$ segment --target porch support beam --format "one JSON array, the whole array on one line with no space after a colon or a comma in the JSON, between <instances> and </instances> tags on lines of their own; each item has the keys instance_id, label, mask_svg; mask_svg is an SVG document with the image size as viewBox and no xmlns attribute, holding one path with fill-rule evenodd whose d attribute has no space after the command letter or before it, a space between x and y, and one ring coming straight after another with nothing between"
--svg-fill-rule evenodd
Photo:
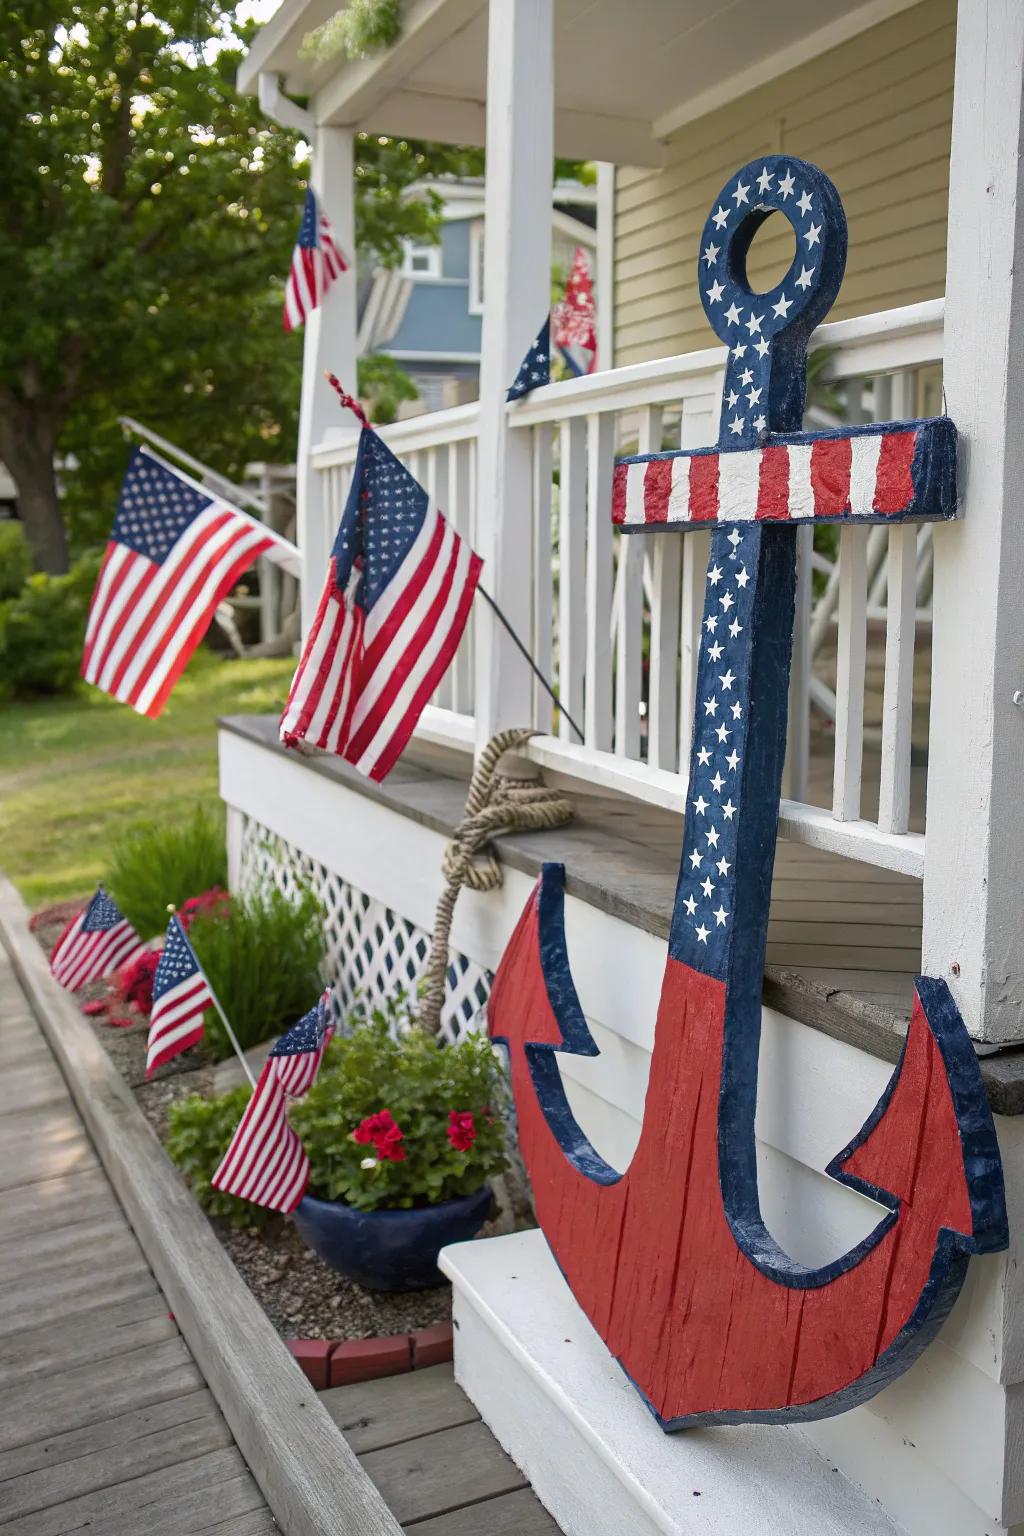
<instances>
[{"instance_id":1,"label":"porch support beam","mask_svg":"<svg viewBox=\"0 0 1024 1536\"><path fill-rule=\"evenodd\" d=\"M480 384L480 430L478 455L476 545L484 560L483 582L520 636L531 635L531 435L510 431L504 397L550 306L550 241L553 156L553 0L490 0L488 51L485 288ZM533 723L532 677L520 654L487 605L478 601L474 608L477 628L475 713L477 751L499 729Z\"/></svg>"},{"instance_id":2,"label":"porch support beam","mask_svg":"<svg viewBox=\"0 0 1024 1536\"><path fill-rule=\"evenodd\" d=\"M1024 179L1021 162L1024 84L1024 9L1018 0L972 0L957 35L945 317L945 405L960 433L962 522L935 529L933 668L924 897L923 972L946 978L972 1035L989 1042L1024 1039L1024 921L1022 917L1024 712L1013 703L1014 692L1024 686L1024 539L1020 516L1020 489L1024 481Z\"/></svg>"},{"instance_id":3,"label":"porch support beam","mask_svg":"<svg viewBox=\"0 0 1024 1536\"><path fill-rule=\"evenodd\" d=\"M353 159L355 135L345 128L321 126L316 129L311 179L316 196L332 222L333 232L349 266L333 283L323 302L305 321L297 470L297 540L302 558L301 593L302 634L306 634L314 617L342 506L330 504L327 489L331 477L313 467L312 449L328 438L338 443L355 436L358 428L349 424L323 374L328 367L354 394L356 387L356 281Z\"/></svg>"}]
</instances>

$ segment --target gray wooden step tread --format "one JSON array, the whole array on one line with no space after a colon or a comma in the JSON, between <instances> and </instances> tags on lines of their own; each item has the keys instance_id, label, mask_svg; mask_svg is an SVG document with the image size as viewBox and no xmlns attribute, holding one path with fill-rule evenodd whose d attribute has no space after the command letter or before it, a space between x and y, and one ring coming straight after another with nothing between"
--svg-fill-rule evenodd
<instances>
[{"instance_id":1,"label":"gray wooden step tread","mask_svg":"<svg viewBox=\"0 0 1024 1536\"><path fill-rule=\"evenodd\" d=\"M444 1365L322 1392L319 1397L407 1532L423 1536L559 1536L558 1529L511 1460L506 1456L454 1379L452 1365Z\"/></svg>"}]
</instances>

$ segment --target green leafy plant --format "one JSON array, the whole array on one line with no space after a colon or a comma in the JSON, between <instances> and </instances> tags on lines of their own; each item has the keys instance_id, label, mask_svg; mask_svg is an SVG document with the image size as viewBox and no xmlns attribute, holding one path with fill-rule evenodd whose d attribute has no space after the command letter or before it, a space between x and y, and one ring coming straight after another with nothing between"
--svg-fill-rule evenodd
<instances>
[{"instance_id":1,"label":"green leafy plant","mask_svg":"<svg viewBox=\"0 0 1024 1536\"><path fill-rule=\"evenodd\" d=\"M262 1228L274 1214L267 1209L214 1189L210 1181L229 1144L235 1129L245 1110L251 1092L247 1086L241 1086L223 1095L209 1099L193 1094L169 1106L167 1151L186 1178L198 1203L209 1215L223 1219L228 1225L238 1228Z\"/></svg>"},{"instance_id":2,"label":"green leafy plant","mask_svg":"<svg viewBox=\"0 0 1024 1536\"><path fill-rule=\"evenodd\" d=\"M413 1025L397 1023L394 1010L376 1012L330 1044L314 1088L291 1111L292 1122L310 1157L310 1195L368 1210L429 1206L472 1193L506 1167L504 1131L499 1108L503 1095L499 1066L486 1036L470 1036L455 1045L444 1045Z\"/></svg>"},{"instance_id":3,"label":"green leafy plant","mask_svg":"<svg viewBox=\"0 0 1024 1536\"><path fill-rule=\"evenodd\" d=\"M402 28L402 0L350 0L346 7L337 11L328 20L305 37L302 50L305 55L327 61L341 54L351 60L363 59L390 46L399 38Z\"/></svg>"},{"instance_id":4,"label":"green leafy plant","mask_svg":"<svg viewBox=\"0 0 1024 1536\"><path fill-rule=\"evenodd\" d=\"M104 882L125 916L145 940L164 932L168 919L168 903L181 907L188 899L219 886L227 886L227 865L223 821L203 807L197 807L190 818L176 823L153 822L134 827L115 842Z\"/></svg>"},{"instance_id":5,"label":"green leafy plant","mask_svg":"<svg viewBox=\"0 0 1024 1536\"><path fill-rule=\"evenodd\" d=\"M0 677L4 691L20 698L69 692L77 685L88 609L98 567L96 559L88 558L77 563L67 575L54 576L41 572L29 576L17 594L0 604Z\"/></svg>"},{"instance_id":6,"label":"green leafy plant","mask_svg":"<svg viewBox=\"0 0 1024 1536\"><path fill-rule=\"evenodd\" d=\"M16 597L21 591L27 581L32 569L32 553L22 525L14 520L0 521L0 601Z\"/></svg>"},{"instance_id":7,"label":"green leafy plant","mask_svg":"<svg viewBox=\"0 0 1024 1536\"><path fill-rule=\"evenodd\" d=\"M191 944L244 1050L284 1031L308 1010L322 988L321 970L324 953L324 912L313 894L306 888L292 899L274 889L233 898L227 906L197 913L188 930ZM233 1049L217 1013L206 1012L204 1045L217 1060L230 1055Z\"/></svg>"},{"instance_id":8,"label":"green leafy plant","mask_svg":"<svg viewBox=\"0 0 1024 1536\"><path fill-rule=\"evenodd\" d=\"M366 402L369 414L375 425L386 425L395 422L401 403L418 399L418 391L412 379L399 362L383 353L372 353L358 360L358 391L360 398Z\"/></svg>"}]
</instances>

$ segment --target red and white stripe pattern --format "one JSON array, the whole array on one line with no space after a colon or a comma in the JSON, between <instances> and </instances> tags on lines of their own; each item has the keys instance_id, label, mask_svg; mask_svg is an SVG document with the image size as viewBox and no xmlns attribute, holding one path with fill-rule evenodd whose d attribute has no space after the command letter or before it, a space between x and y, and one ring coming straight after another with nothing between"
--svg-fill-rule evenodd
<instances>
[{"instance_id":1,"label":"red and white stripe pattern","mask_svg":"<svg viewBox=\"0 0 1024 1536\"><path fill-rule=\"evenodd\" d=\"M51 971L58 982L69 991L74 991L85 985L129 964L147 947L107 893L100 886L86 908L73 919L59 939L51 955Z\"/></svg>"},{"instance_id":2,"label":"red and white stripe pattern","mask_svg":"<svg viewBox=\"0 0 1024 1536\"><path fill-rule=\"evenodd\" d=\"M211 1181L214 1188L271 1209L287 1213L295 1209L305 1194L309 1176L309 1160L300 1140L287 1119L287 1100L304 1097L314 1082L333 1030L330 1024L330 991L324 993L318 1004L281 1038L267 1059L249 1103L226 1152Z\"/></svg>"},{"instance_id":3,"label":"red and white stripe pattern","mask_svg":"<svg viewBox=\"0 0 1024 1536\"><path fill-rule=\"evenodd\" d=\"M298 239L293 251L291 267L286 283L283 321L285 330L289 332L302 324L310 313L320 305L334 280L347 268L347 264L331 233L331 226L326 214L319 212L315 194L308 189Z\"/></svg>"},{"instance_id":4,"label":"red and white stripe pattern","mask_svg":"<svg viewBox=\"0 0 1024 1536\"><path fill-rule=\"evenodd\" d=\"M326 586L294 679L281 724L281 739L290 746L301 739L343 758L373 780L383 779L404 749L424 707L449 666L467 622L482 563L371 429L364 427L353 483L331 560Z\"/></svg>"},{"instance_id":5,"label":"red and white stripe pattern","mask_svg":"<svg viewBox=\"0 0 1024 1536\"><path fill-rule=\"evenodd\" d=\"M203 1036L205 1010L215 1005L212 991L178 917L174 914L169 921L163 950L154 975L146 1069L147 1080L162 1065L200 1040Z\"/></svg>"},{"instance_id":6,"label":"red and white stripe pattern","mask_svg":"<svg viewBox=\"0 0 1024 1536\"><path fill-rule=\"evenodd\" d=\"M612 522L624 527L669 524L731 522L885 521L916 514L917 488L928 477L927 452L932 446L934 428L946 425L940 420L909 429L893 428L832 435L805 441L779 439L753 449L658 456L644 461L622 461L614 467Z\"/></svg>"},{"instance_id":7,"label":"red and white stripe pattern","mask_svg":"<svg viewBox=\"0 0 1024 1536\"><path fill-rule=\"evenodd\" d=\"M259 555L291 553L293 548L261 524L183 479L149 452L135 449L126 475L117 515L94 592L87 626L81 671L85 680L148 717L157 717L210 622L219 603Z\"/></svg>"}]
</instances>

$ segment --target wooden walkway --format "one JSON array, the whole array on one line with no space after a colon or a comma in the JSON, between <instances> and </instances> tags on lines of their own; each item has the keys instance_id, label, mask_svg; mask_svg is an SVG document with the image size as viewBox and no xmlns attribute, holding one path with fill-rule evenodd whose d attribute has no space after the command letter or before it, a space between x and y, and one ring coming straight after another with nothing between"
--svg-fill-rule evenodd
<instances>
[{"instance_id":1,"label":"wooden walkway","mask_svg":"<svg viewBox=\"0 0 1024 1536\"><path fill-rule=\"evenodd\" d=\"M417 1372L325 1391L319 1397L409 1536L559 1536L559 1529L532 1492L518 1467L504 1454L467 1397L454 1382L451 1365L438 1365Z\"/></svg>"},{"instance_id":2,"label":"wooden walkway","mask_svg":"<svg viewBox=\"0 0 1024 1536\"><path fill-rule=\"evenodd\" d=\"M266 1536L279 1530L172 1318L103 1170L4 950L0 948L0 1364L0 1530L7 1536L214 1536Z\"/></svg>"}]
</instances>

